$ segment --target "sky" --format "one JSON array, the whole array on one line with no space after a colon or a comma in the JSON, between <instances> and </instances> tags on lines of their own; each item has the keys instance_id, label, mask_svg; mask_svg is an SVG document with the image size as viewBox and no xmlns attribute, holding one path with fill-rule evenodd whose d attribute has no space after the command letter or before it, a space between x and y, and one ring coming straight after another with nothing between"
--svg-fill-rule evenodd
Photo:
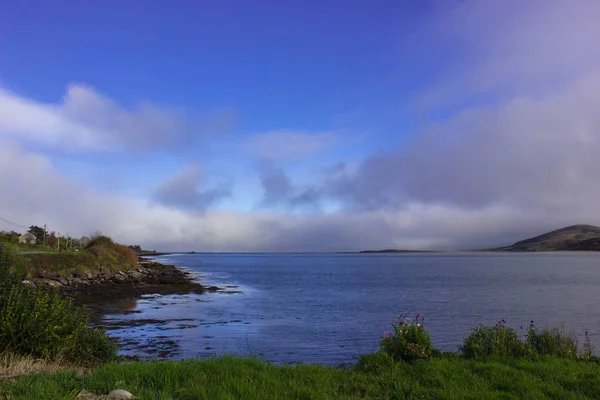
<instances>
[{"instance_id":1,"label":"sky","mask_svg":"<svg viewBox=\"0 0 600 400\"><path fill-rule=\"evenodd\" d=\"M24 1L0 3L0 230L47 224L49 230L77 237L100 231L122 243L163 251L300 252L354 251L368 249L480 249L499 246L565 226L582 223L600 225L600 112L600 23L600 2L593 0L558 0L284 1L85 1Z\"/></svg>"}]
</instances>

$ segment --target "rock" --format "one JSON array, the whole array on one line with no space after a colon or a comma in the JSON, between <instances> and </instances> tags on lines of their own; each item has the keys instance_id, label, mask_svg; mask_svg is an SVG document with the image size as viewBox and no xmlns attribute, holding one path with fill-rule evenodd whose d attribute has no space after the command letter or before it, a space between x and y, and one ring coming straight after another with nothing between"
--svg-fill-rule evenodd
<instances>
[{"instance_id":1,"label":"rock","mask_svg":"<svg viewBox=\"0 0 600 400\"><path fill-rule=\"evenodd\" d=\"M74 285L82 285L84 281L81 279L77 277L71 279L71 284Z\"/></svg>"},{"instance_id":2,"label":"rock","mask_svg":"<svg viewBox=\"0 0 600 400\"><path fill-rule=\"evenodd\" d=\"M132 271L128 274L130 278L135 280L138 281L140 280L145 276L139 272L135 271Z\"/></svg>"},{"instance_id":3,"label":"rock","mask_svg":"<svg viewBox=\"0 0 600 400\"><path fill-rule=\"evenodd\" d=\"M96 271L92 271L88 273L87 276L88 279L96 279L94 278L98 277L99 273Z\"/></svg>"},{"instance_id":4,"label":"rock","mask_svg":"<svg viewBox=\"0 0 600 400\"><path fill-rule=\"evenodd\" d=\"M102 398L86 390L81 390L75 399L78 400L96 400Z\"/></svg>"},{"instance_id":5,"label":"rock","mask_svg":"<svg viewBox=\"0 0 600 400\"><path fill-rule=\"evenodd\" d=\"M57 280L59 281L61 285L67 285L69 284L68 280L64 277L61 277Z\"/></svg>"},{"instance_id":6,"label":"rock","mask_svg":"<svg viewBox=\"0 0 600 400\"><path fill-rule=\"evenodd\" d=\"M58 281L47 279L48 280L44 280L46 286L54 288L62 287L64 285Z\"/></svg>"},{"instance_id":7,"label":"rock","mask_svg":"<svg viewBox=\"0 0 600 400\"><path fill-rule=\"evenodd\" d=\"M87 274L81 271L77 271L74 275L78 278L84 280L82 279L87 279Z\"/></svg>"},{"instance_id":8,"label":"rock","mask_svg":"<svg viewBox=\"0 0 600 400\"><path fill-rule=\"evenodd\" d=\"M35 289L37 288L36 284L32 281L28 280L23 280L21 283L26 287L33 289Z\"/></svg>"},{"instance_id":9,"label":"rock","mask_svg":"<svg viewBox=\"0 0 600 400\"><path fill-rule=\"evenodd\" d=\"M119 274L112 276L109 280L115 283L121 283L127 279L127 277Z\"/></svg>"},{"instance_id":10,"label":"rock","mask_svg":"<svg viewBox=\"0 0 600 400\"><path fill-rule=\"evenodd\" d=\"M107 397L108 400L126 400L135 399L135 396L129 392L122 389L117 389L110 392L109 393Z\"/></svg>"}]
</instances>

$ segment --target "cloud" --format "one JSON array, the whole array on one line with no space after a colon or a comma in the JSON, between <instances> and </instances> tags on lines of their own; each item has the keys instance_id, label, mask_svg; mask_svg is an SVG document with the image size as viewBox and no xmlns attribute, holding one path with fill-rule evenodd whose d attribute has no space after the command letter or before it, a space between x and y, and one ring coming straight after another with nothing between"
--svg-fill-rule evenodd
<instances>
[{"instance_id":1,"label":"cloud","mask_svg":"<svg viewBox=\"0 0 600 400\"><path fill-rule=\"evenodd\" d=\"M256 167L263 190L263 205L268 206L279 205L283 205L289 208L302 207L306 207L317 208L321 197L320 190L316 187L310 187L302 188L293 184L288 176L282 168L277 166L273 160L263 158L257 163Z\"/></svg>"},{"instance_id":2,"label":"cloud","mask_svg":"<svg viewBox=\"0 0 600 400\"><path fill-rule=\"evenodd\" d=\"M189 211L203 211L220 200L231 195L231 191L228 185L223 184L215 188L201 190L198 188L202 180L202 170L200 166L192 163L166 181L159 185L155 192L153 197L156 202L166 206Z\"/></svg>"},{"instance_id":3,"label":"cloud","mask_svg":"<svg viewBox=\"0 0 600 400\"><path fill-rule=\"evenodd\" d=\"M429 87L418 95L415 101L419 106L427 108L443 107L449 105L463 105L476 99L508 98L524 91L531 93L542 94L568 84L574 79L592 73L600 62L600 53L596 51L595 38L600 35L600 27L596 22L600 15L600 3L594 0L581 0L574 8L570 2L561 0L535 0L524 2L517 0L498 1L492 0L467 0L459 2L438 3L428 18L417 26L414 35L409 38L401 49L414 48L414 40L418 39L423 53L419 57L428 58L434 53L443 67L437 77L431 77Z\"/></svg>"},{"instance_id":4,"label":"cloud","mask_svg":"<svg viewBox=\"0 0 600 400\"><path fill-rule=\"evenodd\" d=\"M377 154L368 158L354 174L346 174L334 181L331 187L332 193L365 210L386 207L398 207L407 202L438 203L470 209L479 209L499 204L503 204L522 209L537 209L552 213L559 211L565 213L578 209L593 210L600 195L600 183L596 178L599 171L597 160L600 149L600 117L597 112L600 107L600 73L596 73L572 84L567 91L540 98L524 97L516 98L500 106L465 109L447 122L428 127L414 144L394 152Z\"/></svg>"},{"instance_id":5,"label":"cloud","mask_svg":"<svg viewBox=\"0 0 600 400\"><path fill-rule=\"evenodd\" d=\"M23 140L57 148L67 151L90 150L107 151L157 149L176 145L191 139L191 128L185 116L181 111L164 109L145 103L131 109L124 108L109 98L98 93L93 89L83 85L73 84L68 86L64 98L58 103L45 103L25 98L0 87L0 137Z\"/></svg>"},{"instance_id":6,"label":"cloud","mask_svg":"<svg viewBox=\"0 0 600 400\"><path fill-rule=\"evenodd\" d=\"M315 133L296 132L289 130L279 130L255 135L245 144L261 158L276 159L300 159L310 157L340 143L340 139L334 134L329 132Z\"/></svg>"},{"instance_id":7,"label":"cloud","mask_svg":"<svg viewBox=\"0 0 600 400\"><path fill-rule=\"evenodd\" d=\"M193 213L159 204L150 204L145 200L94 192L73 182L61 175L47 158L25 150L14 143L0 142L0 187L10 196L0 196L0 216L25 225L48 223L49 229L76 236L83 235L99 230L126 244L140 244L148 248L167 251L184 250L209 251L344 251L393 247L430 249L481 248L504 244L568 224L573 220L598 223L597 213L593 210L577 210L568 214L550 216L540 211L524 211L505 206L490 206L475 210L447 205L410 203L401 210L370 210L311 214L300 217L285 213L263 212L251 213L207 210L202 213ZM28 173L22 173L24 165Z\"/></svg>"}]
</instances>

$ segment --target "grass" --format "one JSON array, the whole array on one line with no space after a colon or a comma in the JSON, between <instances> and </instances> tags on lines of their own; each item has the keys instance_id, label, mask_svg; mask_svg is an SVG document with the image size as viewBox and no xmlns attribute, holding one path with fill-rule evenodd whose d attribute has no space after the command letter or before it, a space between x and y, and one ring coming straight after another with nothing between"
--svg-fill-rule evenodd
<instances>
[{"instance_id":1,"label":"grass","mask_svg":"<svg viewBox=\"0 0 600 400\"><path fill-rule=\"evenodd\" d=\"M28 356L21 356L9 353L0 356L0 380L12 379L31 374L55 374L69 369L80 374L91 374L91 369L80 366L75 366L71 363Z\"/></svg>"},{"instance_id":2,"label":"grass","mask_svg":"<svg viewBox=\"0 0 600 400\"><path fill-rule=\"evenodd\" d=\"M0 246L4 247L4 248L12 253L27 252L38 252L57 253L57 248L53 247L38 245L33 245L21 243L16 243L8 241L4 241L0 240Z\"/></svg>"},{"instance_id":3,"label":"grass","mask_svg":"<svg viewBox=\"0 0 600 400\"><path fill-rule=\"evenodd\" d=\"M69 252L23 253L19 254L6 247L9 252L13 253L13 265L16 271L21 271L24 278L29 278L51 274L57 274L61 276L74 276L79 272L85 273L99 271L103 268L109 271L125 271L137 265L137 256L133 250L113 242L108 238L100 237L94 240L90 245L78 252Z\"/></svg>"},{"instance_id":4,"label":"grass","mask_svg":"<svg viewBox=\"0 0 600 400\"><path fill-rule=\"evenodd\" d=\"M366 372L357 367L341 369L315 365L283 366L270 365L258 360L225 357L217 359L186 360L175 362L143 362L109 363L87 375L68 370L57 373L32 374L13 381L0 381L0 394L11 399L72 399L82 389L99 394L105 394L118 387L127 390L142 399L387 399L557 399L600 399L600 365L590 362L553 358L536 360L520 359L500 359L483 361L469 360L463 358L439 359L414 364L399 362L382 363L379 369Z\"/></svg>"}]
</instances>

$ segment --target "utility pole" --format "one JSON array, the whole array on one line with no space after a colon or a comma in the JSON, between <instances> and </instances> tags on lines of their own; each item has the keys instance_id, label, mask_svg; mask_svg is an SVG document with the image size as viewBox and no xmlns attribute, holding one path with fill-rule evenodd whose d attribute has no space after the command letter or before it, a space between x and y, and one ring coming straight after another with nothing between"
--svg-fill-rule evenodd
<instances>
[{"instance_id":1,"label":"utility pole","mask_svg":"<svg viewBox=\"0 0 600 400\"><path fill-rule=\"evenodd\" d=\"M60 232L58 232L57 237L58 241L57 242L57 249L59 253L60 251Z\"/></svg>"},{"instance_id":2,"label":"utility pole","mask_svg":"<svg viewBox=\"0 0 600 400\"><path fill-rule=\"evenodd\" d=\"M44 231L43 242L43 246L45 246L46 242L46 224L44 224Z\"/></svg>"}]
</instances>

